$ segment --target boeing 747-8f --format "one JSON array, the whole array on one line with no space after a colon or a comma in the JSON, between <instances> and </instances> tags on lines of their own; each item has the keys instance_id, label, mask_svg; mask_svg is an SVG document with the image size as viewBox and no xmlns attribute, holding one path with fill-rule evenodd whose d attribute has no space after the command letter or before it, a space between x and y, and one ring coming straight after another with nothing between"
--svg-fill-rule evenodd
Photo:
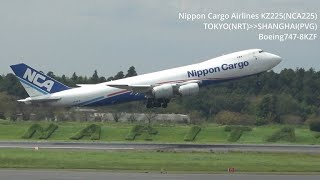
<instances>
[{"instance_id":1,"label":"boeing 747-8f","mask_svg":"<svg viewBox=\"0 0 320 180\"><path fill-rule=\"evenodd\" d=\"M28 104L40 104L52 106L63 106L67 107L76 106L94 106L109 105L138 100L146 100L146 108L161 107L166 108L170 99L176 96L183 96L196 95L199 91L200 87L208 85L259 74L271 69L280 63L282 59L278 56L264 51L260 49L251 49L225 55L195 64L141 75L97 84L83 84L75 88L71 88L22 63L10 66L30 97L18 101Z\"/></svg>"}]
</instances>

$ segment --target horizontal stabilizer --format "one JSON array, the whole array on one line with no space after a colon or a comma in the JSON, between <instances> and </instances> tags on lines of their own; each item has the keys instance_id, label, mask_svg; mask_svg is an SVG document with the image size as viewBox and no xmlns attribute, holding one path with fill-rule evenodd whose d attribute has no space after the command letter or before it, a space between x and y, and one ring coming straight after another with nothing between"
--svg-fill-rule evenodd
<instances>
[{"instance_id":1,"label":"horizontal stabilizer","mask_svg":"<svg viewBox=\"0 0 320 180\"><path fill-rule=\"evenodd\" d=\"M51 97L50 95L48 96L49 95L45 95L43 96L33 97L29 97L25 99L18 100L19 102L30 103L43 103L57 101L61 99L62 98L56 97Z\"/></svg>"}]
</instances>

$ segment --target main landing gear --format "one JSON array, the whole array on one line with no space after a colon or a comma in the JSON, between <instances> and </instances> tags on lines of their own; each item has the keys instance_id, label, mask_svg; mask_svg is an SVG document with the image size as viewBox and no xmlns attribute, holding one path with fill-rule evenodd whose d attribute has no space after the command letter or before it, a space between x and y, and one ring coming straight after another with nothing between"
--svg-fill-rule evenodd
<instances>
[{"instance_id":1,"label":"main landing gear","mask_svg":"<svg viewBox=\"0 0 320 180\"><path fill-rule=\"evenodd\" d=\"M262 83L260 79L260 74L257 74L257 77L256 86L260 88L262 85Z\"/></svg>"},{"instance_id":2,"label":"main landing gear","mask_svg":"<svg viewBox=\"0 0 320 180\"><path fill-rule=\"evenodd\" d=\"M167 108L168 104L170 100L168 99L159 99L149 98L151 99L147 99L146 106L148 108L157 108L161 107L163 108Z\"/></svg>"}]
</instances>

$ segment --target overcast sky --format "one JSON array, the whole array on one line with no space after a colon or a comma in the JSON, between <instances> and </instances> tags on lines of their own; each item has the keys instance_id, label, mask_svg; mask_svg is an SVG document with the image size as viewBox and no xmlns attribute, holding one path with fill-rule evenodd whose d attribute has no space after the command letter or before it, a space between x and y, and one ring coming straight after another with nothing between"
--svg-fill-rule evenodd
<instances>
[{"instance_id":1,"label":"overcast sky","mask_svg":"<svg viewBox=\"0 0 320 180\"><path fill-rule=\"evenodd\" d=\"M119 0L9 0L0 0L0 74L11 72L9 65L24 62L35 68L45 72L52 71L58 75L65 74L69 76L74 72L78 74L91 76L94 70L98 70L99 75L110 76L121 70L126 71L131 65L135 66L139 74L200 62L226 53L253 48L260 48L279 55L283 58L283 62L274 70L278 71L284 68L294 68L299 67L308 68L313 67L320 71L320 39L313 41L289 41L285 42L273 41L259 41L257 37L258 31L215 31L203 30L202 21L188 22L178 19L178 12L195 13L221 13L244 12L250 13L267 12L316 12L320 15L320 0L275 0L265 1L259 0L231 1L226 0L222 1L204 0L199 1L191 0L129 0L125 1ZM272 34L278 31L267 31Z\"/></svg>"}]
</instances>

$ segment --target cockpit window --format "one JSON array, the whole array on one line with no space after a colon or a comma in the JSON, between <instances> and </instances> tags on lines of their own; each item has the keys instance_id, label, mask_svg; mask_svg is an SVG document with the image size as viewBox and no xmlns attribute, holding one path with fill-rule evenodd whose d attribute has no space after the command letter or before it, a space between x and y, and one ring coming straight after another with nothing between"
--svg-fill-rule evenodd
<instances>
[{"instance_id":1,"label":"cockpit window","mask_svg":"<svg viewBox=\"0 0 320 180\"><path fill-rule=\"evenodd\" d=\"M258 52L261 53L265 51L261 50Z\"/></svg>"}]
</instances>

